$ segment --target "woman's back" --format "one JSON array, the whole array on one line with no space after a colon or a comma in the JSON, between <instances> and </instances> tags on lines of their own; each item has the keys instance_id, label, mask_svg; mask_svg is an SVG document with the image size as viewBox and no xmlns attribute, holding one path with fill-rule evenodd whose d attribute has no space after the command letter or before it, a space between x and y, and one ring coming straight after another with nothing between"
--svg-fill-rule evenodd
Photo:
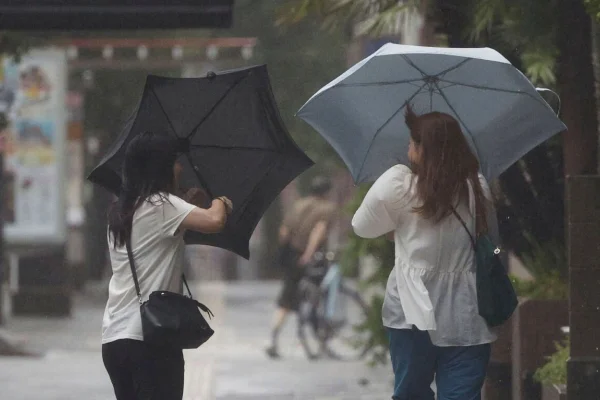
<instances>
[{"instance_id":1,"label":"woman's back","mask_svg":"<svg viewBox=\"0 0 600 400\"><path fill-rule=\"evenodd\" d=\"M181 277L184 253L183 231L178 231L181 222L195 207L176 196L168 194L162 199L157 195L142 203L135 212L132 225L131 244L143 302L147 300L150 293L159 290L181 292ZM109 297L104 317L102 339L104 343L120 339L128 339L143 340L139 310L139 302L136 293L127 251L125 246L115 247L109 234L110 257L113 275L109 287Z\"/></svg>"},{"instance_id":2,"label":"woman's back","mask_svg":"<svg viewBox=\"0 0 600 400\"><path fill-rule=\"evenodd\" d=\"M415 192L415 177L409 168L403 165L396 165L384 173L371 188L352 221L355 232L360 236L368 238L377 237L390 231L394 231L395 253L395 267L388 280L383 311L384 326L403 330L413 325L422 330L429 330L433 343L440 346L472 345L492 341L495 337L478 313L475 283L475 269L471 239L459 220L453 214L438 221L426 218L413 210L421 204ZM466 223L472 234L475 229L475 210L472 190L468 202L464 201L457 206L457 212ZM486 198L490 196L486 181L480 177Z\"/></svg>"}]
</instances>

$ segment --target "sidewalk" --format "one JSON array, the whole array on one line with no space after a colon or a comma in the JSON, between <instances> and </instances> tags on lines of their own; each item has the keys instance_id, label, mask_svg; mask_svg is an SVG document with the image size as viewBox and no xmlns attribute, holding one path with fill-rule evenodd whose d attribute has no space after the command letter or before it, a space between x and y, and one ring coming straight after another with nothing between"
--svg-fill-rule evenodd
<instances>
[{"instance_id":1,"label":"sidewalk","mask_svg":"<svg viewBox=\"0 0 600 400\"><path fill-rule=\"evenodd\" d=\"M185 400L251 400L255 399L274 400L365 400L390 398L392 377L388 367L372 370L362 362L308 361L295 337L295 321L291 321L281 336L283 360L271 361L264 355L278 284L273 282L252 282L228 284L216 282L195 286L196 297L209 306L216 316L211 323L216 332L215 336L198 350L186 351L186 375ZM0 357L0 384L3 400L106 400L113 399L112 389L101 360L100 327L105 298L104 289L100 287L86 288L85 294L77 296L74 316L69 319L16 318L3 327L12 335L25 342L27 348L44 354L39 358ZM366 379L370 384L364 387L359 383Z\"/></svg>"}]
</instances>

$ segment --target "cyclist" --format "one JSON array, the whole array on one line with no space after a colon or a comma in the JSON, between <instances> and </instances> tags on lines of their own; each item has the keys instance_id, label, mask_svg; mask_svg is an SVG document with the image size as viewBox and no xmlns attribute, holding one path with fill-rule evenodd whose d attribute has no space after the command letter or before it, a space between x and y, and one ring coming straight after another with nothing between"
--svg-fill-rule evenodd
<instances>
[{"instance_id":1,"label":"cyclist","mask_svg":"<svg viewBox=\"0 0 600 400\"><path fill-rule=\"evenodd\" d=\"M280 262L285 269L282 288L277 303L278 308L275 314L271 337L271 344L266 351L268 356L272 358L279 358L278 345L278 337L290 312L297 312L300 300L299 291L299 283L304 275L305 268L312 263L317 252L322 252L331 227L335 219L336 204L326 198L331 191L331 183L329 179L319 175L311 181L309 195L297 201L286 216L280 228L279 237L281 248Z\"/></svg>"}]
</instances>

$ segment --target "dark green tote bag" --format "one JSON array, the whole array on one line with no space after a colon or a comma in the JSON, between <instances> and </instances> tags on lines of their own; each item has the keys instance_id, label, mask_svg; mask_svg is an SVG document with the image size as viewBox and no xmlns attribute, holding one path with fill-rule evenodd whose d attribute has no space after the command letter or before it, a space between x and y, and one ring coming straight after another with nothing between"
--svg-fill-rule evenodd
<instances>
[{"instance_id":1,"label":"dark green tote bag","mask_svg":"<svg viewBox=\"0 0 600 400\"><path fill-rule=\"evenodd\" d=\"M501 325L509 319L518 305L518 300L514 289L506 270L500 258L500 250L493 242L488 234L482 234L478 236L476 240L469 230L465 222L454 209L453 214L458 218L469 236L475 253L476 263L476 280L477 296L479 313L485 320L490 327L495 327Z\"/></svg>"}]
</instances>

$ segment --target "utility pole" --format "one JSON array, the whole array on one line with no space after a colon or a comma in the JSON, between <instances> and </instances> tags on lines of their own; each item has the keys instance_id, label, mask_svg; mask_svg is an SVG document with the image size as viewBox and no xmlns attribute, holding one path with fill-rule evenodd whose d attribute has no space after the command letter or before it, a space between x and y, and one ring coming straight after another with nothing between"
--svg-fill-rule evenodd
<instances>
[{"instance_id":1,"label":"utility pole","mask_svg":"<svg viewBox=\"0 0 600 400\"><path fill-rule=\"evenodd\" d=\"M4 299L5 295L4 290L6 286L6 281L4 247L4 237L3 233L4 229L4 199L6 198L4 190L4 162L5 140L4 135L0 135L0 326L5 322L4 308L5 309ZM8 120L5 113L0 113L0 132L3 132L8 126Z\"/></svg>"}]
</instances>

